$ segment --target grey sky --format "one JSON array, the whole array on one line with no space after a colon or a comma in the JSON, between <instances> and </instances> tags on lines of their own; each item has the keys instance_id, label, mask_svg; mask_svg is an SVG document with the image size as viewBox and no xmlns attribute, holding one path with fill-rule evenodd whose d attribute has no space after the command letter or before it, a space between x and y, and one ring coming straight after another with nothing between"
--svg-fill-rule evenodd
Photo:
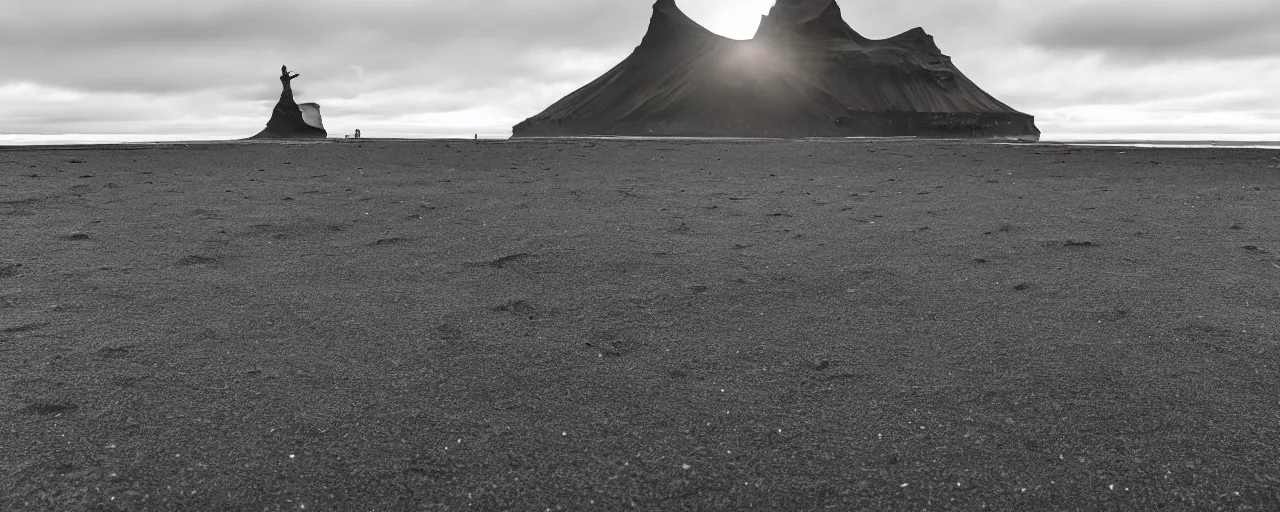
<instances>
[{"instance_id":1,"label":"grey sky","mask_svg":"<svg viewBox=\"0 0 1280 512\"><path fill-rule=\"evenodd\" d=\"M507 135L510 127L614 66L638 44L648 23L652 0L490 0L484 3L435 0L211 0L197 3L165 0L8 0L0 13L0 134L68 133L243 137L260 131L279 92L276 76L282 63L303 74L295 84L298 101L320 102L331 135L359 129L371 136ZM1035 115L1047 138L1077 135L1126 136L1280 138L1280 3L1273 0L1062 0L1054 3L1019 0L842 0L846 21L866 36L882 38L922 25L976 84L1017 109ZM691 17L725 36L747 38L773 0L676 0Z\"/></svg>"}]
</instances>

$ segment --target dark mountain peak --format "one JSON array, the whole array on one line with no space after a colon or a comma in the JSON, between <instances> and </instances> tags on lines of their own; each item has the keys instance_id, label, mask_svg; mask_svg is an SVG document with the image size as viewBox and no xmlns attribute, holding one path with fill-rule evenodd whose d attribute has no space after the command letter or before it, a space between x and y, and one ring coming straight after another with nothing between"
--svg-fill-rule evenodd
<instances>
[{"instance_id":1,"label":"dark mountain peak","mask_svg":"<svg viewBox=\"0 0 1280 512\"><path fill-rule=\"evenodd\" d=\"M919 28L879 41L858 35L845 21L836 0L776 0L752 41L738 41L714 34L685 15L673 0L656 0L646 38L629 57L603 75L513 128L514 137L601 135L661 136L773 137L910 136L1038 139L1034 119L1005 105L965 77L935 45L932 37Z\"/></svg>"},{"instance_id":2,"label":"dark mountain peak","mask_svg":"<svg viewBox=\"0 0 1280 512\"><path fill-rule=\"evenodd\" d=\"M721 39L721 37L703 27L686 15L677 5L674 0L657 0L653 7L653 11L648 30L640 46L645 47L657 47L675 43L684 42L690 39Z\"/></svg>"},{"instance_id":3,"label":"dark mountain peak","mask_svg":"<svg viewBox=\"0 0 1280 512\"><path fill-rule=\"evenodd\" d=\"M941 50L938 47L933 37L920 27L917 27L885 40L892 43L908 47L913 49L925 51L932 54L941 54Z\"/></svg>"},{"instance_id":4,"label":"dark mountain peak","mask_svg":"<svg viewBox=\"0 0 1280 512\"><path fill-rule=\"evenodd\" d=\"M828 11L835 2L834 0L778 0L770 10L767 17L779 23L801 24L816 18Z\"/></svg>"},{"instance_id":5,"label":"dark mountain peak","mask_svg":"<svg viewBox=\"0 0 1280 512\"><path fill-rule=\"evenodd\" d=\"M842 12L837 2L833 0L779 0L762 19L755 38L798 36L835 36L862 42L868 40L855 31L844 21Z\"/></svg>"}]
</instances>

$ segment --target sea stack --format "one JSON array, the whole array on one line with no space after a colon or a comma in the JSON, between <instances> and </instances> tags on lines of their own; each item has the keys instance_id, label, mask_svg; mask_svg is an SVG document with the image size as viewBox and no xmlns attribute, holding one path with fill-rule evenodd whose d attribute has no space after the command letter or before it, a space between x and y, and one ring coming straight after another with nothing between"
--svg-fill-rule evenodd
<instances>
[{"instance_id":1,"label":"sea stack","mask_svg":"<svg viewBox=\"0 0 1280 512\"><path fill-rule=\"evenodd\" d=\"M923 29L917 28L884 40L867 39L847 25L835 0L778 0L751 40L739 41L716 35L686 16L672 0L656 1L647 34L631 55L604 75L513 128L513 137L605 136L786 137L910 136L944 138L996 138L1034 141L1040 138L1032 116L1017 111L991 96L963 75Z\"/></svg>"},{"instance_id":2,"label":"sea stack","mask_svg":"<svg viewBox=\"0 0 1280 512\"><path fill-rule=\"evenodd\" d=\"M327 138L327 133L323 126L319 105L315 103L296 104L291 87L291 81L301 75L288 73L287 66L282 66L280 79L283 89L279 100L274 109L265 129L251 138L256 139L315 138Z\"/></svg>"}]
</instances>

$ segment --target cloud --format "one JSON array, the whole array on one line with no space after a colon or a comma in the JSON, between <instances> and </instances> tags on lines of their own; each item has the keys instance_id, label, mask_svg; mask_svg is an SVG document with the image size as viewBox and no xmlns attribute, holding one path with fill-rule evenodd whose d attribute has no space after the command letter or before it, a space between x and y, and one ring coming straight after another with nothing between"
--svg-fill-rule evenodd
<instances>
[{"instance_id":1,"label":"cloud","mask_svg":"<svg viewBox=\"0 0 1280 512\"><path fill-rule=\"evenodd\" d=\"M590 0L563 0L547 2L491 0L482 8L470 2L419 2L388 0L355 3L335 0L258 2L241 0L203 3L150 0L91 1L61 0L55 5L38 2L22 2L16 12L0 20L0 45L6 72L45 84L109 91L173 92L232 86L262 79L263 70L278 69L281 61L309 71L308 80L325 80L345 75L353 65L372 73L396 73L414 69L451 78L524 72L540 67L524 60L530 50L567 47L623 50L628 44L626 31L599 20L613 20L619 12L634 14L633 39L643 33L646 9L615 9Z\"/></svg>"},{"instance_id":2,"label":"cloud","mask_svg":"<svg viewBox=\"0 0 1280 512\"><path fill-rule=\"evenodd\" d=\"M654 0L489 0L483 3L451 0L207 0L195 3L164 0L59 0L55 2L15 2L0 11L0 133L251 134L261 130L279 93L278 70L282 63L303 75L295 84L298 100L321 103L329 131L339 135L360 127L368 135L427 136L509 133L510 127L615 66L642 40ZM1218 0L1212 3L1171 0L1061 0L1054 3L1019 0L908 0L877 2L845 0L841 5L846 20L865 36L882 39L922 25L970 78L1002 101L1036 116L1045 135L1122 127L1149 132L1182 133L1207 126L1271 134L1280 106L1272 85L1280 79L1280 2L1273 0ZM773 0L677 0L688 15L714 29L744 38Z\"/></svg>"},{"instance_id":3,"label":"cloud","mask_svg":"<svg viewBox=\"0 0 1280 512\"><path fill-rule=\"evenodd\" d=\"M1218 0L1214 2L1177 2L1142 0L1122 2L1087 0L1067 3L1051 9L1033 27L1030 40L1034 45L1049 49L1080 50L1099 52L1116 58L1185 60L1190 59L1236 59L1276 55L1280 44L1280 3L1273 0Z\"/></svg>"}]
</instances>

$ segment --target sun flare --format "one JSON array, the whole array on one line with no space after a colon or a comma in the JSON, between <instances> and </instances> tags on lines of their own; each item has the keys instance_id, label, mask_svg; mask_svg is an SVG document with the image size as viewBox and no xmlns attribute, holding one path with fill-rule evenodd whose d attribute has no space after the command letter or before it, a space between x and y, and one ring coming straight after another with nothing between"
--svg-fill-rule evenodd
<instances>
[{"instance_id":1,"label":"sun flare","mask_svg":"<svg viewBox=\"0 0 1280 512\"><path fill-rule=\"evenodd\" d=\"M752 38L758 28L761 16L765 15L776 0L735 0L728 2L721 0L676 0L680 8L696 22L715 33L729 38L743 40Z\"/></svg>"}]
</instances>

